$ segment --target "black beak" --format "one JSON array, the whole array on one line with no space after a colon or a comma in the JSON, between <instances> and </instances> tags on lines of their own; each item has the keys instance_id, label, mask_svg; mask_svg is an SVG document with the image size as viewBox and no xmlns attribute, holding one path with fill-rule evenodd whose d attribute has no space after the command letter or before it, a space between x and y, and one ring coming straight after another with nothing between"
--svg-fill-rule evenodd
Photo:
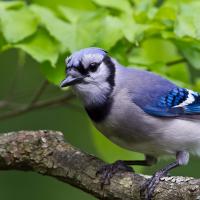
<instances>
[{"instance_id":1,"label":"black beak","mask_svg":"<svg viewBox=\"0 0 200 200\"><path fill-rule=\"evenodd\" d=\"M69 76L67 77L61 82L60 87L65 87L69 86L74 85L81 82L83 79L83 77L73 77Z\"/></svg>"}]
</instances>

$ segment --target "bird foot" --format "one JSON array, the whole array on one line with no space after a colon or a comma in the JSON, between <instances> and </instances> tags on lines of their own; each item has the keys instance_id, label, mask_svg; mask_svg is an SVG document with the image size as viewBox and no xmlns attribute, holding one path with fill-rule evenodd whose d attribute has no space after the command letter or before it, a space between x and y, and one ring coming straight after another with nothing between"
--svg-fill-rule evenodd
<instances>
[{"instance_id":1,"label":"bird foot","mask_svg":"<svg viewBox=\"0 0 200 200\"><path fill-rule=\"evenodd\" d=\"M160 181L160 177L161 179L162 177L167 175L166 171L160 170L158 171L149 179L144 183L144 186L143 184L140 191L141 197L141 198L147 200L151 200L153 196L154 191L156 187Z\"/></svg>"},{"instance_id":2,"label":"bird foot","mask_svg":"<svg viewBox=\"0 0 200 200\"><path fill-rule=\"evenodd\" d=\"M126 172L126 171L130 172L134 172L133 168L125 164L123 161L119 160L117 161L112 164L108 164L103 166L97 171L96 175L99 175L100 176L101 188L102 190L104 186L105 185L109 185L110 183L111 178L117 173L120 172Z\"/></svg>"}]
</instances>

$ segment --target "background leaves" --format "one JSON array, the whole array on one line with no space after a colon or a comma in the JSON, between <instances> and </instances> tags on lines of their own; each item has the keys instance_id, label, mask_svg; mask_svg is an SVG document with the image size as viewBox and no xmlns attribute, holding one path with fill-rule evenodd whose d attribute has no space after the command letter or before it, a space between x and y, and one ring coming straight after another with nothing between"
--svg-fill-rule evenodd
<instances>
[{"instance_id":1,"label":"background leaves","mask_svg":"<svg viewBox=\"0 0 200 200\"><path fill-rule=\"evenodd\" d=\"M34 58L37 62L42 63L47 60L50 63L49 68L54 67L58 66L58 62L59 58L81 48L92 46L98 46L110 51L111 54L117 46L123 43L123 48L126 49L120 57L126 57L127 63L123 63L130 65L136 63L146 68L157 71L166 75L166 70L163 68L165 64L161 65L159 63L164 61L168 56L172 55L170 59L176 59L176 57L185 57L191 66L198 69L199 57L199 33L200 26L198 18L198 11L200 7L199 1L191 1L180 3L172 1L163 1L159 4L154 1L127 1L129 0L105 1L94 0L89 3L91 9L84 9L68 7L65 5L59 5L52 10L44 6L34 4L28 5L20 1L10 2L0 2L0 8L1 38L1 49L4 50L17 47L23 50ZM155 38L160 41L153 44L155 48L144 46L151 38ZM45 70L44 74L51 82L56 83L55 78L47 74L52 70ZM156 51L161 48L167 52L158 58ZM161 42L165 43L166 40L172 43L171 47L160 46ZM146 48L149 48L148 52L144 54ZM129 51L134 53L127 54ZM112 55L117 57L117 54Z\"/></svg>"},{"instance_id":2,"label":"background leaves","mask_svg":"<svg viewBox=\"0 0 200 200\"><path fill-rule=\"evenodd\" d=\"M37 30L38 22L36 16L34 16L32 12L27 8L27 9L23 7L19 9L12 9L6 10L2 9L0 12L0 15L2 32L6 40L10 43L14 43L18 42L31 35Z\"/></svg>"}]
</instances>

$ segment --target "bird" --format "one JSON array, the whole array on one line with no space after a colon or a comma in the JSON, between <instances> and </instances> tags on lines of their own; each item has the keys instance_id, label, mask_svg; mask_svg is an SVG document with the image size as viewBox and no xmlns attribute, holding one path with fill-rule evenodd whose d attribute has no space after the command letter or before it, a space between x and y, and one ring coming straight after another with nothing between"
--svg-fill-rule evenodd
<instances>
[{"instance_id":1,"label":"bird","mask_svg":"<svg viewBox=\"0 0 200 200\"><path fill-rule=\"evenodd\" d=\"M190 154L200 155L200 94L189 89L180 87L163 77L152 72L132 67L130 68L122 65L105 50L97 47L90 47L76 51L66 58L66 77L61 83L60 87L66 87L70 86L77 96L94 125L101 133L114 143L126 149L144 154L145 160L120 160L102 167L97 173L101 175L102 184L109 184L111 177L120 170L129 171L133 170L129 165L137 165L150 166L157 163L158 158L165 156L173 157L174 161L155 172L153 176L140 188L145 194L145 199L151 199L155 189L161 177L166 176L171 169L188 164Z\"/></svg>"}]
</instances>

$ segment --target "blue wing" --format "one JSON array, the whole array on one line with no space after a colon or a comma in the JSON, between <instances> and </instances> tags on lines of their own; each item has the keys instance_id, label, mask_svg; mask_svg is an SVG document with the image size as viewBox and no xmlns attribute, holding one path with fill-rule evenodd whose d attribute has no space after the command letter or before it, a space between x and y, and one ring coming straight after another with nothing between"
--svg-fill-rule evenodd
<instances>
[{"instance_id":1,"label":"blue wing","mask_svg":"<svg viewBox=\"0 0 200 200\"><path fill-rule=\"evenodd\" d=\"M149 104L143 107L143 110L147 113L151 115L157 116L170 117L185 115L196 115L200 114L200 94L191 90L190 90L183 88L176 87L169 91L166 95L162 96L158 99L157 98L157 102L154 102L153 105L149 105Z\"/></svg>"}]
</instances>

